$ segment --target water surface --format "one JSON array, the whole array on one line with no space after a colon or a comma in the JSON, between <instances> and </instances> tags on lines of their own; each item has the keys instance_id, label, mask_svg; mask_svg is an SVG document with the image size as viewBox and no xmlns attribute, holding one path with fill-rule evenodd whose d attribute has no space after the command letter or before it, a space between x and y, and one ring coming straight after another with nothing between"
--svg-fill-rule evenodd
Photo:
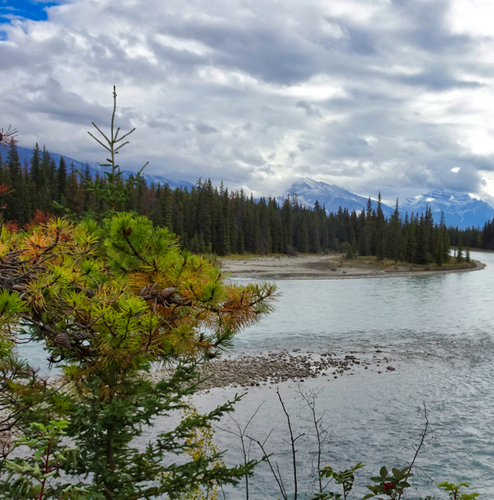
<instances>
[{"instance_id":1,"label":"water surface","mask_svg":"<svg viewBox=\"0 0 494 500\"><path fill-rule=\"evenodd\" d=\"M412 459L424 425L424 404L427 409L429 431L418 459L414 489L410 497L436 493L435 486L440 481L466 481L485 498L494 498L494 363L494 254L472 253L472 257L488 264L484 270L464 273L383 279L284 281L276 282L282 294L275 312L258 325L245 330L236 339L234 354L256 354L269 351L301 349L313 353L330 350L338 354L352 352L362 356L386 356L397 370L390 372L376 368L337 378L322 377L301 383L301 390L318 390L317 407L325 416L331 435L330 443L325 448L324 458L335 468L345 468L361 460L367 466L359 475L362 480L376 474L382 465L403 467ZM267 444L280 464L290 491L289 456L286 423L273 386L251 389L237 408L235 419L245 424L259 404L263 403L250 428L250 435L260 439L273 432ZM304 416L296 382L287 382L279 388L300 431L310 432L310 425L295 416ZM279 498L279 493L268 469L262 466L252 484L251 498ZM300 469L307 476L310 452L315 450L312 440L305 436L297 442ZM199 404L206 406L233 394L233 390L218 389L201 397ZM238 447L239 439L218 430L217 437L220 446L233 450ZM226 498L246 498L243 489L227 490ZM223 426L235 430L235 424L228 420ZM241 458L237 452L230 451L230 456ZM305 490L311 485L302 479Z\"/></svg>"}]
</instances>

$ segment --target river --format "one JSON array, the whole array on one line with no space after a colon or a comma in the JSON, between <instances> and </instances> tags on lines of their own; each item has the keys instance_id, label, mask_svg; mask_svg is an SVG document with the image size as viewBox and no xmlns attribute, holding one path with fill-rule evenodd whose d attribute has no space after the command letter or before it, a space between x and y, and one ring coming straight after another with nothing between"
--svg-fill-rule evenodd
<instances>
[{"instance_id":1,"label":"river","mask_svg":"<svg viewBox=\"0 0 494 500\"><path fill-rule=\"evenodd\" d=\"M413 483L407 498L417 498L431 494L440 495L435 485L442 481L468 481L472 491L480 492L483 498L494 498L494 253L472 253L472 257L488 264L484 270L463 273L383 279L281 281L276 284L282 294L275 311L260 324L243 331L236 339L233 355L261 353L300 349L317 357L318 352L331 350L340 356L351 352L360 357L385 356L396 370L390 371L376 367L334 379L328 376L307 380L302 383L286 382L278 386L291 415L295 431L307 433L297 441L300 491L309 491L310 456L317 448L299 391L317 391L316 410L323 413L329 432L329 443L323 447L325 463L338 471L361 461L367 466L357 473L357 498L362 498L369 477L377 474L381 466L404 467L413 457L425 425L424 404L429 422L428 432L417 459ZM263 386L250 389L238 406L234 417L242 428L262 403L246 434L261 441L272 431L266 446L280 466L288 492L293 491L286 421L277 397L275 386ZM267 465L262 464L250 485L250 499L281 498ZM226 419L216 433L218 448L229 450L227 458L240 461L239 439L223 430L236 431L234 420ZM234 389L216 389L197 398L198 407L205 408L232 396ZM226 490L226 499L245 499L244 487ZM253 444L250 456L259 457L259 450Z\"/></svg>"}]
</instances>

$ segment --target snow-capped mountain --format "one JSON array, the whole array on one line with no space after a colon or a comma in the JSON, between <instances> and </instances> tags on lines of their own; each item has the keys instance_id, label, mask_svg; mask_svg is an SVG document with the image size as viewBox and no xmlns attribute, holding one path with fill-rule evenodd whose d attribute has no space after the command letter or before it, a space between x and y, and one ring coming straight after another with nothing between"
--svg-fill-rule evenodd
<instances>
[{"instance_id":1,"label":"snow-capped mountain","mask_svg":"<svg viewBox=\"0 0 494 500\"><path fill-rule=\"evenodd\" d=\"M482 227L486 221L494 218L494 209L485 202L471 195L462 193L455 193L443 190L437 190L426 194L406 199L404 203L400 203L400 213L411 212L420 213L424 213L427 205L431 208L436 223L440 223L441 213L444 212L446 226L456 226L461 229L469 227Z\"/></svg>"},{"instance_id":2,"label":"snow-capped mountain","mask_svg":"<svg viewBox=\"0 0 494 500\"><path fill-rule=\"evenodd\" d=\"M195 185L186 181L177 181L171 180L162 176L147 174L144 169L143 176L149 185L152 183L157 184L159 183L163 186L166 182L173 190L177 187L187 187L189 190ZM90 172L93 177L98 171L101 176L105 170L96 163L89 164L64 156L64 160L69 173L72 166L73 165L76 170L83 171L88 164ZM30 162L33 155L33 149L18 147L17 149L21 165L27 164L30 167ZM49 152L50 156L55 162L56 166L58 167L62 155L55 153ZM126 170L122 170L124 177L127 177L131 174L135 174L136 172ZM7 156L7 152L2 150L2 160L6 160Z\"/></svg>"},{"instance_id":3,"label":"snow-capped mountain","mask_svg":"<svg viewBox=\"0 0 494 500\"><path fill-rule=\"evenodd\" d=\"M290 186L285 196L291 196L296 195L299 203L312 208L317 200L322 208L323 204L329 214L331 212L336 213L340 207L347 208L351 212L354 210L358 212L366 209L368 201L368 197L359 196L338 186L325 183L308 178L302 178ZM394 210L389 206L382 204L382 208L383 212L386 216L390 216ZM376 209L378 203L373 199L371 199L373 209ZM282 201L283 197L278 199Z\"/></svg>"},{"instance_id":4,"label":"snow-capped mountain","mask_svg":"<svg viewBox=\"0 0 494 500\"><path fill-rule=\"evenodd\" d=\"M446 225L464 229L468 227L483 227L485 222L494 218L494 209L485 202L468 194L451 192L443 190L439 190L407 199L399 202L399 210L402 217L407 213L425 213L427 205L431 208L435 222L439 224L442 212L444 212ZM329 212L336 213L340 207L359 212L366 208L368 199L350 192L340 187L306 178L302 178L293 184L288 190L285 196L291 197L295 194L299 203L313 208L316 199ZM388 217L393 213L394 208L382 204L383 213ZM376 208L377 202L372 198L372 207ZM279 197L279 202L283 201L284 197Z\"/></svg>"}]
</instances>

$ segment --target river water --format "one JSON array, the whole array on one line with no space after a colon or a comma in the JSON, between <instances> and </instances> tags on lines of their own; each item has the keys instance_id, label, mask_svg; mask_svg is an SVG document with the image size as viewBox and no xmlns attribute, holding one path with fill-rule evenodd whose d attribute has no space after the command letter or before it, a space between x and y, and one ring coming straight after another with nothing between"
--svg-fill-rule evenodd
<instances>
[{"instance_id":1,"label":"river water","mask_svg":"<svg viewBox=\"0 0 494 500\"><path fill-rule=\"evenodd\" d=\"M337 378L329 375L299 382L280 383L278 388L291 417L295 435L305 434L296 441L299 497L304 499L312 487L310 460L317 448L309 415L300 392L316 394L316 409L328 431L329 441L322 446L323 462L339 471L361 461L367 466L357 473L356 498L362 498L369 477L377 474L381 466L405 467L413 457L425 425L424 404L427 411L428 431L417 459L413 483L408 498L439 494L435 486L442 481L467 482L486 499L494 496L494 253L472 253L472 257L488 264L484 270L452 274L381 279L282 281L277 282L281 295L274 312L260 324L247 329L237 336L232 356L299 350L317 357L318 353L330 351L340 356L350 353L358 357L381 362ZM278 464L290 498L293 486L286 420L274 386L251 387L237 406L233 419L227 418L219 423L215 436L217 448L227 451L225 458L229 463L240 463L241 457L237 423L242 429L253 416L246 434L262 442L269 434L265 446L274 465ZM282 497L266 463L260 465L250 483L250 499L276 499ZM198 409L205 410L233 396L240 389L222 388L195 397ZM232 500L246 499L245 485L224 491L225 498ZM259 458L261 453L257 444L251 444L250 458ZM158 421L154 433L170 424ZM385 370L389 364L395 371Z\"/></svg>"},{"instance_id":2,"label":"river water","mask_svg":"<svg viewBox=\"0 0 494 500\"><path fill-rule=\"evenodd\" d=\"M381 279L278 281L277 285L282 294L275 311L259 325L249 328L237 336L233 355L300 350L316 355L329 350L339 355L350 353L362 358L386 358L387 363L337 378L325 376L299 383L286 382L277 386L290 413L295 434L306 433L297 442L297 453L299 492L310 491L310 454L317 450L308 413L300 392L317 391L316 411L322 413L329 432L329 443L323 446L323 460L338 471L362 461L367 466L357 473L357 498L362 498L369 477L377 474L381 466L404 467L412 460L425 425L424 404L429 424L427 435L419 453L409 499L439 493L435 486L442 481L468 481L472 491L480 492L483 498L494 498L494 253L472 253L472 257L488 264L484 270L464 273ZM288 492L293 492L291 461L286 421L273 386L252 387L237 406L234 418L242 428L261 404L246 433L262 442L272 430L266 445L274 463L279 464ZM250 484L250 499L281 498L267 465L262 464ZM227 458L240 461L239 438L225 431L238 432L237 423L227 418L215 434L219 448L229 450ZM236 389L216 389L197 399L198 407L205 408L232 396ZM245 499L245 488L225 490L226 499ZM250 457L260 457L258 446L252 445ZM391 364L396 370L385 370Z\"/></svg>"}]
</instances>

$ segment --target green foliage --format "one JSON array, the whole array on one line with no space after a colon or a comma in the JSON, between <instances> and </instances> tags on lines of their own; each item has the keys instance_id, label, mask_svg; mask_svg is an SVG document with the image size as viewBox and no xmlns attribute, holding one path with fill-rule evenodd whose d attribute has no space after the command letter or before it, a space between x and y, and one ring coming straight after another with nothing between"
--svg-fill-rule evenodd
<instances>
[{"instance_id":1,"label":"green foliage","mask_svg":"<svg viewBox=\"0 0 494 500\"><path fill-rule=\"evenodd\" d=\"M456 254L456 259L458 263L462 262L464 259L463 251L463 247L461 237L460 237L458 241L458 244Z\"/></svg>"},{"instance_id":2,"label":"green foliage","mask_svg":"<svg viewBox=\"0 0 494 500\"><path fill-rule=\"evenodd\" d=\"M204 416L183 421L172 431L157 436L143 452L131 444L155 418L183 408L182 398L196 390L195 363L217 356L227 347L238 330L257 321L270 310L269 301L275 294L274 286L255 284L244 286L223 283L220 271L207 260L181 250L167 228L154 228L147 218L122 212L100 222L88 219L77 225L64 219L48 219L27 231L4 233L0 300L6 310L0 324L5 342L15 343L12 333L20 322L33 339L44 342L51 361L63 369L65 384L56 394L45 389L43 400L31 399L30 407L20 396L26 389L14 379L21 377L20 371L5 373L13 378L8 387L13 399L5 402L6 407L21 419L24 427L42 407L42 417L61 414L69 423L66 431L78 448L76 462L64 465L66 475L92 478L92 483L85 486L90 492L112 499L152 498L165 493L175 498L181 491L214 481L218 484L233 483L252 471L253 462L241 467L208 468L218 456L206 457L178 465L172 460L162 461L170 454L182 454L193 431L232 409L230 402ZM171 379L153 382L147 373L152 363L177 363ZM23 426L12 416L18 428ZM22 413L27 406L33 410Z\"/></svg>"},{"instance_id":3,"label":"green foliage","mask_svg":"<svg viewBox=\"0 0 494 500\"><path fill-rule=\"evenodd\" d=\"M349 242L344 242L341 249L346 259L355 259L357 256L355 245L353 245Z\"/></svg>"},{"instance_id":4,"label":"green foliage","mask_svg":"<svg viewBox=\"0 0 494 500\"><path fill-rule=\"evenodd\" d=\"M410 465L402 469L392 468L391 474L389 473L387 468L383 466L380 470L379 476L371 477L371 480L376 484L365 486L372 492L364 496L364 500L381 494L386 496L393 500L397 500L401 499L405 489L409 487L408 479L413 475L410 471Z\"/></svg>"},{"instance_id":5,"label":"green foliage","mask_svg":"<svg viewBox=\"0 0 494 500\"><path fill-rule=\"evenodd\" d=\"M387 468L383 466L379 471L379 475L370 478L374 484L365 486L372 492L364 495L363 500L378 497L381 499L388 498L392 500L398 500L403 498L406 489L411 487L409 480L413 475L411 472L411 465L401 469L393 468L390 473ZM355 478L354 474L356 470L365 467L361 462L349 469L337 472L332 467L327 466L319 470L320 477L326 479L334 480L335 484L341 484L343 490L342 494L333 492L319 492L313 495L310 500L347 500L349 494L353 488ZM444 490L452 500L473 500L479 496L477 492L468 493L460 492L461 488L468 488L470 484L463 482L458 484L447 482L442 482L438 484L438 488ZM424 500L438 500L437 497L428 495Z\"/></svg>"},{"instance_id":6,"label":"green foliage","mask_svg":"<svg viewBox=\"0 0 494 500\"><path fill-rule=\"evenodd\" d=\"M455 500L473 500L480 495L474 492L470 493L459 492L462 487L468 488L469 484L465 482L462 482L458 484L447 482L442 482L437 486L447 492L449 497Z\"/></svg>"},{"instance_id":7,"label":"green foliage","mask_svg":"<svg viewBox=\"0 0 494 500\"><path fill-rule=\"evenodd\" d=\"M215 450L187 453L198 448L193 436L231 410L238 397L203 415L191 414L170 429L153 434L145 446L135 444L159 419L188 408L184 400L197 389L196 365L222 354L239 330L260 320L269 310L277 289L268 284L241 286L225 283L220 272L210 260L184 251L168 228L155 227L147 217L115 210L127 199L135 180L123 184L115 157L132 131L119 138L119 129L114 130L116 91L109 138L101 132L107 144L95 138L110 154L105 190L95 183L92 190L109 208L102 218L87 217L80 222L38 213L32 223L21 230L14 224L3 224L0 235L0 369L2 373L0 407L4 414L0 434L7 459L0 463L0 485L7 498L74 498L83 491L66 485L66 481L84 489L84 499L132 500L162 497L178 498L199 489L234 484L254 470L255 460L233 468L221 464L221 454ZM63 371L56 388L50 389L46 381L14 354L18 334L43 343L50 362ZM154 380L150 372L153 365L167 366L170 373L161 380ZM9 458L9 452L24 445L32 451L17 461ZM11 431L24 432L24 437L11 446ZM74 447L65 447L62 438L66 433ZM38 165L38 151L32 163Z\"/></svg>"},{"instance_id":8,"label":"green foliage","mask_svg":"<svg viewBox=\"0 0 494 500\"><path fill-rule=\"evenodd\" d=\"M187 449L187 453L195 460L199 460L203 457L216 457L210 462L209 469L224 467L224 462L220 453L213 441L215 431L213 426L208 422L206 426L195 428L187 442L191 447ZM213 479L210 484L202 484L195 490L189 491L179 497L182 500L217 500L219 494L218 487ZM184 410L184 418L193 419L199 416L197 409L193 406L189 399L187 409Z\"/></svg>"},{"instance_id":9,"label":"green foliage","mask_svg":"<svg viewBox=\"0 0 494 500\"><path fill-rule=\"evenodd\" d=\"M336 500L347 499L350 492L352 490L355 479L355 471L366 466L359 461L357 464L349 469L337 472L333 468L329 466L320 469L319 474L321 478L334 480L337 485L342 485L343 495L338 493L330 492L326 493L320 492L313 496L310 500L327 500L334 499Z\"/></svg>"},{"instance_id":10,"label":"green foliage","mask_svg":"<svg viewBox=\"0 0 494 500\"><path fill-rule=\"evenodd\" d=\"M214 487L219 484L235 484L247 474L251 475L256 462L252 461L241 467L227 467L218 462L222 454L214 450L212 454L205 449L198 450L193 438L203 428L232 410L236 400L224 404L205 415L196 414L182 419L175 428L158 434L142 450L132 444L156 418L169 416L174 411L188 410L189 404L183 400L195 391L196 376L193 363L184 363L177 366L171 378L153 383L144 376L136 376L132 382L127 380L124 389L110 401L101 400L98 393L100 386L97 379L93 381L93 390L86 396L74 401L72 423L69 434L80 448L76 461L66 466L66 472L74 477L93 475L92 484L85 487L93 494L100 494L104 497L123 500L135 498L154 498L164 494L171 498L179 498L202 487ZM186 461L184 453L191 455Z\"/></svg>"},{"instance_id":11,"label":"green foliage","mask_svg":"<svg viewBox=\"0 0 494 500\"><path fill-rule=\"evenodd\" d=\"M40 423L32 423L28 432L24 437L16 439L12 451L25 446L29 450L27 458L16 458L12 460L6 459L4 465L5 469L10 472L0 486L0 498L12 500L17 499L28 499L32 498L40 500L57 499L84 499L87 491L74 484L55 481L61 478L61 470L67 462L75 461L77 448L65 446L62 442L68 422L63 421L52 421L46 426ZM94 500L99 497L93 496Z\"/></svg>"}]
</instances>

